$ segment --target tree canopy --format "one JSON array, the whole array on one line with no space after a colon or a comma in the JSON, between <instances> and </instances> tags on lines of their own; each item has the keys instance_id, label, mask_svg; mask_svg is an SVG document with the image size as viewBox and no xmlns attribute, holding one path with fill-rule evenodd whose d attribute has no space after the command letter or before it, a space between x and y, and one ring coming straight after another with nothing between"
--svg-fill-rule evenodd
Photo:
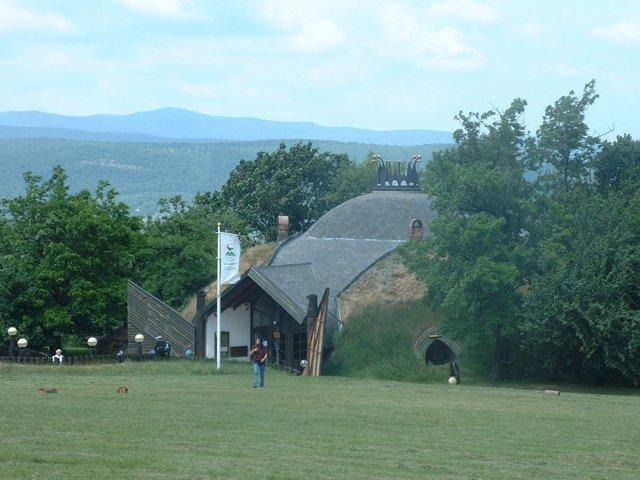
<instances>
[{"instance_id":1,"label":"tree canopy","mask_svg":"<svg viewBox=\"0 0 640 480\"><path fill-rule=\"evenodd\" d=\"M278 215L288 215L293 232L307 229L323 214L338 203L360 193L368 187L368 183L359 172L368 168L358 166L345 155L321 152L310 143L299 143L287 149L283 142L274 152L259 152L255 160L248 161L244 160L231 172L228 180L214 199L222 209L227 209L246 221L261 239L272 240L277 236L276 219ZM371 186L375 178L371 175Z\"/></svg>"},{"instance_id":2,"label":"tree canopy","mask_svg":"<svg viewBox=\"0 0 640 480\"><path fill-rule=\"evenodd\" d=\"M57 334L87 335L112 330L121 325L126 311L125 300L126 278L134 274L136 251L140 243L140 219L129 215L128 207L116 200L116 193L103 181L94 194L85 189L74 195L70 195L64 170L57 167L48 181L31 174L25 174L26 190L24 195L3 201L0 225L0 320L3 325L13 324L26 334L33 345L49 345Z\"/></svg>"},{"instance_id":3,"label":"tree canopy","mask_svg":"<svg viewBox=\"0 0 640 480\"><path fill-rule=\"evenodd\" d=\"M439 215L431 225L432 235L421 241L412 242L403 249L409 267L428 283L427 303L443 311L445 329L481 353L496 378L529 375L591 381L640 380L640 350L638 269L639 241L640 158L639 143L624 135L609 143L592 134L584 120L587 109L596 101L595 82L588 82L581 95L571 92L546 109L541 126L534 135L527 133L521 118L527 103L516 98L504 112L459 114L462 128L455 132L456 147L436 154L424 173L423 185Z\"/></svg>"}]
</instances>

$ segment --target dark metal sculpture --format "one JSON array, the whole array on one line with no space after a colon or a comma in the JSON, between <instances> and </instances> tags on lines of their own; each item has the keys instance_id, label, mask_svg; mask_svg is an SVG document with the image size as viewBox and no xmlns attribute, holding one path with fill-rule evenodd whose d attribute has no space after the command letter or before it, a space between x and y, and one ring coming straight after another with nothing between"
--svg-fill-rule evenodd
<instances>
[{"instance_id":1,"label":"dark metal sculpture","mask_svg":"<svg viewBox=\"0 0 640 480\"><path fill-rule=\"evenodd\" d=\"M413 155L412 160L405 164L400 162L394 163L388 161L384 161L380 155L376 154L372 156L372 160L376 162L378 166L377 171L377 184L374 190L419 190L419 182L418 165L422 159L421 155Z\"/></svg>"}]
</instances>

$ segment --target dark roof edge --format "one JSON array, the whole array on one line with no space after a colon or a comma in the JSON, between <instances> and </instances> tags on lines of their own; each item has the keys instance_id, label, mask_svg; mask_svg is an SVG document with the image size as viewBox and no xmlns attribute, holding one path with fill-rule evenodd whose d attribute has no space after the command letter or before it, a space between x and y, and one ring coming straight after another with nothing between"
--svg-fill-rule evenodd
<instances>
[{"instance_id":1,"label":"dark roof edge","mask_svg":"<svg viewBox=\"0 0 640 480\"><path fill-rule=\"evenodd\" d=\"M231 287L221 292L221 299L223 299L248 278L252 280L257 284L292 316L298 323L302 324L306 316L306 312L301 310L284 292L258 271L256 267L251 267L251 269L237 282ZM203 313L207 316L213 313L217 305L217 297L210 304L206 306ZM305 265L309 263L296 264L299 265Z\"/></svg>"},{"instance_id":2,"label":"dark roof edge","mask_svg":"<svg viewBox=\"0 0 640 480\"><path fill-rule=\"evenodd\" d=\"M249 276L268 294L290 314L298 323L302 324L306 316L306 312L299 308L278 286L273 283L259 271L257 267L252 267L248 273ZM306 265L306 263L296 265Z\"/></svg>"},{"instance_id":3,"label":"dark roof edge","mask_svg":"<svg viewBox=\"0 0 640 480\"><path fill-rule=\"evenodd\" d=\"M275 258L282 246L286 244L291 240L292 240L301 236L304 232L296 232L296 233L287 237L287 238L280 242L278 242L274 251L266 264L268 266L270 266L272 262Z\"/></svg>"}]
</instances>

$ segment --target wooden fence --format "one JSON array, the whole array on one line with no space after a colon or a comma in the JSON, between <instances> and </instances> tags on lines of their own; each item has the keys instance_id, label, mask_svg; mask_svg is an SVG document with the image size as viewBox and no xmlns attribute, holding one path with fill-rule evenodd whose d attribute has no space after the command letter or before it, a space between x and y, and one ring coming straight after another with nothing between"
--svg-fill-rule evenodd
<instances>
[{"instance_id":1,"label":"wooden fence","mask_svg":"<svg viewBox=\"0 0 640 480\"><path fill-rule=\"evenodd\" d=\"M78 355L76 356L65 356L61 366L118 363L115 355ZM39 365L53 365L52 357L6 356L0 356L0 363L26 364ZM128 361L141 362L154 360L154 356L144 354L142 355L126 355L124 360ZM162 360L166 360L164 357Z\"/></svg>"}]
</instances>

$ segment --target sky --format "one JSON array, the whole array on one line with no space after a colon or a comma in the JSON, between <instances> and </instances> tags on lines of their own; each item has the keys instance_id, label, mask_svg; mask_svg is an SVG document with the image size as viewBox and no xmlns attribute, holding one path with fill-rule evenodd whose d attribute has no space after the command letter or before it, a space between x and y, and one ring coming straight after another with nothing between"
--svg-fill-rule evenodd
<instances>
[{"instance_id":1,"label":"sky","mask_svg":"<svg viewBox=\"0 0 640 480\"><path fill-rule=\"evenodd\" d=\"M506 108L516 96L529 101L525 122L533 131L540 122L546 105L595 78L600 97L587 117L593 132L640 135L640 1L522 1L438 0L432 1L340 0L255 0L251 1L145 0L40 1L0 0L0 110L37 110L74 115L105 113L121 114L166 107L180 107L214 115L293 121L312 121L323 125L386 129L422 128L453 131L458 125L455 113Z\"/></svg>"}]
</instances>

